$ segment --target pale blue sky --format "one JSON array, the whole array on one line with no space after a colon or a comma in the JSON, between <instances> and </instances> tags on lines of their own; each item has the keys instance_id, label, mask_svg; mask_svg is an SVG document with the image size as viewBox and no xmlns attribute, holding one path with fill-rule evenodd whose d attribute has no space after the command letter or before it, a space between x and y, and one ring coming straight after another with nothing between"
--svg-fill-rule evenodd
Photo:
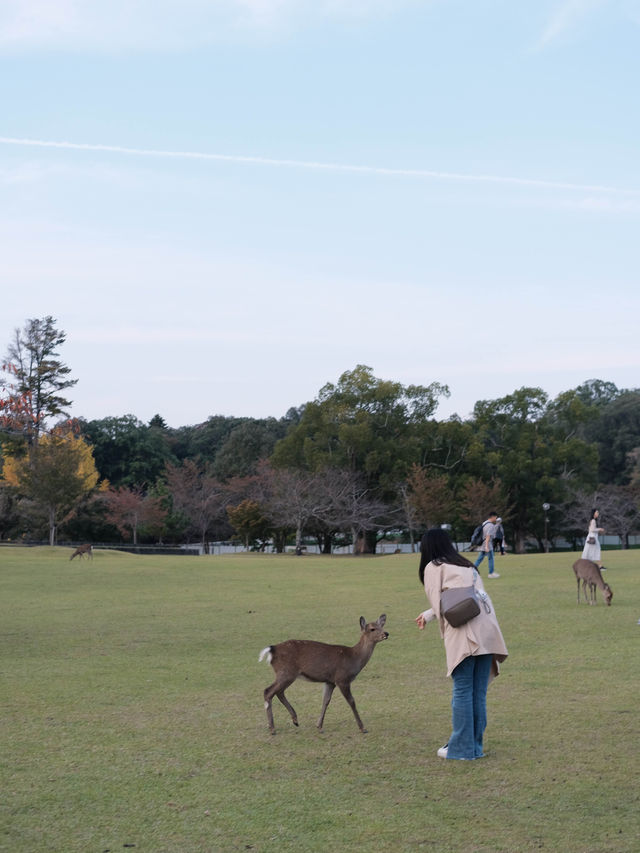
<instances>
[{"instance_id":1,"label":"pale blue sky","mask_svg":"<svg viewBox=\"0 0 640 853\"><path fill-rule=\"evenodd\" d=\"M503 396L524 385L539 385L553 396L592 377L627 387L640 386L640 348L637 344L640 189L638 84L640 67L640 0L181 0L0 0L0 349L27 317L55 316L69 337L61 353L77 378L72 414L89 418L132 413L146 421L159 412L171 426L198 423L213 414L279 416L358 363L370 364L377 376L407 383L446 382L452 391L437 413L468 415L477 399Z\"/></svg>"}]
</instances>

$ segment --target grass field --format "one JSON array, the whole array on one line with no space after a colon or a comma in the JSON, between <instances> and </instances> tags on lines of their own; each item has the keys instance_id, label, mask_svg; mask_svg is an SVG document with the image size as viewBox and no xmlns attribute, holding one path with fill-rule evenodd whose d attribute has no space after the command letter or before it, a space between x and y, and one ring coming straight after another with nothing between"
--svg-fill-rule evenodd
<instances>
[{"instance_id":1,"label":"grass field","mask_svg":"<svg viewBox=\"0 0 640 853\"><path fill-rule=\"evenodd\" d=\"M607 579L614 591L612 607L577 605L571 554L496 557L501 579L491 582L491 591L510 655L489 692L487 758L471 763L442 761L435 754L449 734L451 681L447 679L443 647L435 624L418 633L413 619L427 604L417 578L417 556L341 558L252 555L227 557L155 557L98 551L93 561L69 561L70 550L2 548L0 554L1 719L0 724L0 850L14 853L123 851L162 853L212 851L510 851L637 853L640 849L639 728L638 723L640 611L640 552L609 552ZM272 681L272 668L257 659L262 647L295 636L353 645L359 636L358 617L375 618L386 611L389 640L380 644L352 690L369 734L360 734L347 704L337 691L327 713L324 735L315 729L323 688L299 681L287 691L300 718L300 729L293 727L283 706L274 701L277 736L269 735L261 691Z\"/></svg>"}]
</instances>

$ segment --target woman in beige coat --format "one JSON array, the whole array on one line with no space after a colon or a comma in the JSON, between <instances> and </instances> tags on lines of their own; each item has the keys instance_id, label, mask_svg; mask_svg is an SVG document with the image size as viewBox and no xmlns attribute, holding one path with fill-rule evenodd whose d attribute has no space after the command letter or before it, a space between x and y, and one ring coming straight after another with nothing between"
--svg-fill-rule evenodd
<instances>
[{"instance_id":1,"label":"woman in beige coat","mask_svg":"<svg viewBox=\"0 0 640 853\"><path fill-rule=\"evenodd\" d=\"M498 674L498 663L504 661L508 654L491 601L484 589L482 580L473 564L456 551L446 531L432 528L422 537L419 575L432 608L417 616L418 627L422 630L427 622L437 618L444 643L447 663L447 675L453 678L452 711L452 732L447 745L437 750L438 757L461 760L472 760L483 756L483 736L486 725L486 695L489 681ZM451 626L440 612L440 598L443 590L455 587L468 587L474 584L483 601L479 615L457 628Z\"/></svg>"}]
</instances>

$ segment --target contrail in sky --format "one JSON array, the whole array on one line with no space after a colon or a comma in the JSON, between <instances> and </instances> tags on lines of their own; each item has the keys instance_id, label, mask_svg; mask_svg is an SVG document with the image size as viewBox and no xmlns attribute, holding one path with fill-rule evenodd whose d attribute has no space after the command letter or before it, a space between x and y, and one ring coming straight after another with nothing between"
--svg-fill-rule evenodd
<instances>
[{"instance_id":1,"label":"contrail in sky","mask_svg":"<svg viewBox=\"0 0 640 853\"><path fill-rule=\"evenodd\" d=\"M489 183L536 188L612 194L639 195L640 190L598 185L578 184L567 182L492 175L480 175L419 169L396 168L320 162L200 152L147 149L101 144L94 144L7 137L0 137L0 144L9 145L111 153L146 157L202 160L266 166L365 174L396 177L408 177L472 183Z\"/></svg>"}]
</instances>

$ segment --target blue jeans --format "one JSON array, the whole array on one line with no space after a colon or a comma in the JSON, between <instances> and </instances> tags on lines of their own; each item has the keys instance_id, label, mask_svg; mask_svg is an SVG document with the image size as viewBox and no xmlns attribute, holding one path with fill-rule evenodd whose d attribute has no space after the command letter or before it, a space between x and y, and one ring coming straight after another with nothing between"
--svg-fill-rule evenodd
<instances>
[{"instance_id":1,"label":"blue jeans","mask_svg":"<svg viewBox=\"0 0 640 853\"><path fill-rule=\"evenodd\" d=\"M465 658L452 672L453 686L452 703L452 732L448 744L447 759L461 759L472 760L483 756L483 734L487 724L486 697L493 657L492 653Z\"/></svg>"},{"instance_id":2,"label":"blue jeans","mask_svg":"<svg viewBox=\"0 0 640 853\"><path fill-rule=\"evenodd\" d=\"M480 564L486 555L488 558L489 574L493 574L494 570L494 552L492 548L487 552L481 550L479 556L475 564L476 569Z\"/></svg>"}]
</instances>

